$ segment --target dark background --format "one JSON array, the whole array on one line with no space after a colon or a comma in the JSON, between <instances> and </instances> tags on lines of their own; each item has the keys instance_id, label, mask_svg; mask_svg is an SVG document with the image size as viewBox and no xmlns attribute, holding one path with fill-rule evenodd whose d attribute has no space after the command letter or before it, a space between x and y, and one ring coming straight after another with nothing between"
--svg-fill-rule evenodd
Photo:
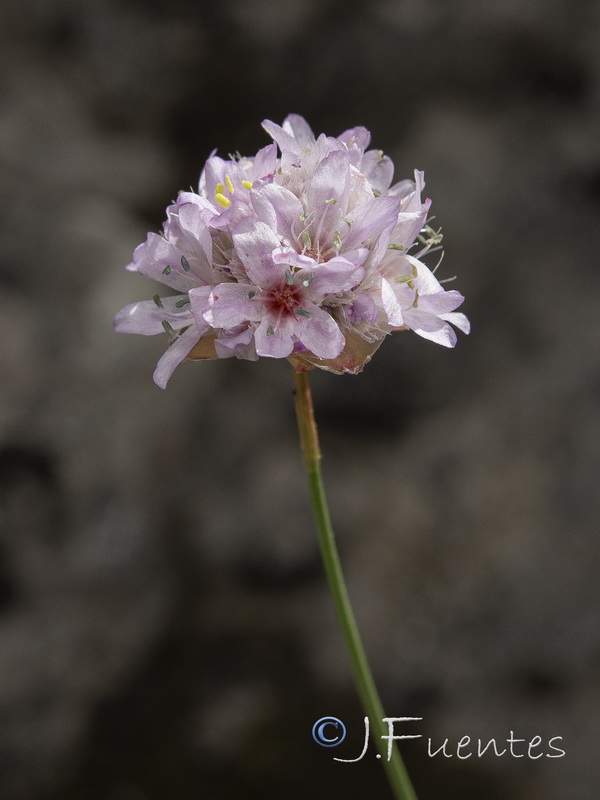
<instances>
[{"instance_id":1,"label":"dark background","mask_svg":"<svg viewBox=\"0 0 600 800\"><path fill-rule=\"evenodd\" d=\"M312 374L332 510L353 602L388 714L424 717L411 732L425 735L405 752L421 800L595 800L600 783L599 401L600 7L591 0L342 2L75 0L5 0L0 38L2 221L0 240L0 510L0 768L2 800L201 800L215 798L389 797L372 750L358 765L335 764L360 752L362 719L323 579L296 440L287 362L213 362L179 367L166 393L153 386L150 375L167 342L159 338L117 337L110 328L114 311L157 290L150 282L121 269L148 230L159 230L167 202L196 181L209 151L251 153L269 141L258 123L296 112L330 135L360 123L395 161L397 180L424 168L434 213L445 234L444 277L456 274L474 330L452 352L407 333L389 337L361 377ZM504 742L511 731L519 738L563 736L564 758L427 758L426 741L456 743L465 735ZM330 714L345 719L350 736L338 750L319 748L309 735L314 720Z\"/></svg>"}]
</instances>

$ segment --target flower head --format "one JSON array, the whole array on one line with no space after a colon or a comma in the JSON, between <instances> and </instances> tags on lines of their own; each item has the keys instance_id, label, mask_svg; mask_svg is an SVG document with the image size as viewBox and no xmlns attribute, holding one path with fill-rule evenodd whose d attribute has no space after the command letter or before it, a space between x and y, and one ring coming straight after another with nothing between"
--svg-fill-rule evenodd
<instances>
[{"instance_id":1,"label":"flower head","mask_svg":"<svg viewBox=\"0 0 600 800\"><path fill-rule=\"evenodd\" d=\"M359 373L389 332L407 328L435 342L452 348L457 338L449 322L468 334L469 320L455 309L464 301L458 291L446 291L421 258L438 247L442 235L426 225L431 201L420 199L424 186L423 172L415 171L415 178L392 184L394 166L390 158L378 150L367 150L371 134L362 126L348 130L337 137L315 136L303 117L290 114L281 126L267 120L262 125L275 141L250 158L238 157L225 160L212 153L202 173L197 192L183 192L168 209L162 235L150 233L127 268L167 285L179 294L129 304L115 316L115 331L148 335L167 332L170 345L158 364L153 378L163 389L177 365L184 360L233 357L254 360L259 357L287 358L299 369L318 367L337 373Z\"/></svg>"}]
</instances>

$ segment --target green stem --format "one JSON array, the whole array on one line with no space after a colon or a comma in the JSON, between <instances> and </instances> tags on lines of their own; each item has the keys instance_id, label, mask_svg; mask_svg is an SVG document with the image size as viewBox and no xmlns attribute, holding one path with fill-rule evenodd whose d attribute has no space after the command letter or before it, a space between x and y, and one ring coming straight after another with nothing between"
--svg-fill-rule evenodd
<instances>
[{"instance_id":1,"label":"green stem","mask_svg":"<svg viewBox=\"0 0 600 800\"><path fill-rule=\"evenodd\" d=\"M394 796L398 800L418 800L395 743L389 761L387 739L389 732L388 725L382 721L385 716L367 659L349 599L332 528L320 468L320 451L307 372L294 372L294 397L300 437L305 463L313 509L324 566L336 611L350 659L357 689L364 711L369 718L371 735L386 771Z\"/></svg>"}]
</instances>

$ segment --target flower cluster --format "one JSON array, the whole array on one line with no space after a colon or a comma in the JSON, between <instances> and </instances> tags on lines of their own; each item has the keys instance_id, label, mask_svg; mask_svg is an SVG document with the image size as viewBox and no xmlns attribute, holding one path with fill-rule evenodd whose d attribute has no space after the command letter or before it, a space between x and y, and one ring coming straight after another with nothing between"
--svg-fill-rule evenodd
<instances>
[{"instance_id":1,"label":"flower cluster","mask_svg":"<svg viewBox=\"0 0 600 800\"><path fill-rule=\"evenodd\" d=\"M182 192L168 209L162 235L152 233L135 251L129 269L158 281L179 292L126 306L115 317L115 331L148 335L167 332L171 343L154 371L155 382L164 389L176 366L184 360L234 357L254 360L259 357L288 358L298 369L318 367L337 373L359 373L390 331L409 328L421 336L451 348L457 341L450 323L467 333L470 327L466 316L454 310L464 301L459 291L446 291L420 257L439 246L441 235L426 224L430 201L420 199L424 184L423 173L415 170L415 179L392 184L393 162L379 150L367 150L371 134L363 127L352 128L336 138L320 135L317 139L303 117L290 114L281 126L267 120L262 124L274 141L251 158L238 156L225 160L213 154L202 172L197 192Z\"/></svg>"}]
</instances>

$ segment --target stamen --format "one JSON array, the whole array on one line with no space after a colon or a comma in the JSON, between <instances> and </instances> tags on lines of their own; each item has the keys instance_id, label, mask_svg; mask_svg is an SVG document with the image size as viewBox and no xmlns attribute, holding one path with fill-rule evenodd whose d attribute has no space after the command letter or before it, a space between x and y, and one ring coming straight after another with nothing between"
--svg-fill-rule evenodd
<instances>
[{"instance_id":1,"label":"stamen","mask_svg":"<svg viewBox=\"0 0 600 800\"><path fill-rule=\"evenodd\" d=\"M288 285L293 285L294 283L294 278L290 270L286 268L285 273L285 280Z\"/></svg>"},{"instance_id":2,"label":"stamen","mask_svg":"<svg viewBox=\"0 0 600 800\"><path fill-rule=\"evenodd\" d=\"M165 320L162 320L162 325L165 331L169 336L171 342L175 340L177 336L174 330L169 322Z\"/></svg>"},{"instance_id":3,"label":"stamen","mask_svg":"<svg viewBox=\"0 0 600 800\"><path fill-rule=\"evenodd\" d=\"M230 206L232 201L228 199L223 193L220 192L215 194L215 198L218 203L224 208L226 208Z\"/></svg>"},{"instance_id":4,"label":"stamen","mask_svg":"<svg viewBox=\"0 0 600 800\"><path fill-rule=\"evenodd\" d=\"M274 329L272 325L269 325L267 329L267 331L266 335L269 337L274 335Z\"/></svg>"},{"instance_id":5,"label":"stamen","mask_svg":"<svg viewBox=\"0 0 600 800\"><path fill-rule=\"evenodd\" d=\"M312 246L311 238L307 231L303 231L300 235L300 238L306 250L310 250Z\"/></svg>"},{"instance_id":6,"label":"stamen","mask_svg":"<svg viewBox=\"0 0 600 800\"><path fill-rule=\"evenodd\" d=\"M333 240L333 247L336 253L339 253L341 246L341 236L339 231L335 231L334 233Z\"/></svg>"},{"instance_id":7,"label":"stamen","mask_svg":"<svg viewBox=\"0 0 600 800\"><path fill-rule=\"evenodd\" d=\"M169 275L171 272L171 267L172 266L168 265L163 269L162 274L167 275Z\"/></svg>"},{"instance_id":8,"label":"stamen","mask_svg":"<svg viewBox=\"0 0 600 800\"><path fill-rule=\"evenodd\" d=\"M401 251L406 249L405 245L404 244L396 243L391 243L393 244L389 244L387 249Z\"/></svg>"},{"instance_id":9,"label":"stamen","mask_svg":"<svg viewBox=\"0 0 600 800\"><path fill-rule=\"evenodd\" d=\"M153 300L157 307L161 309L164 308L162 301L159 295L157 294L156 294L153 296Z\"/></svg>"},{"instance_id":10,"label":"stamen","mask_svg":"<svg viewBox=\"0 0 600 800\"><path fill-rule=\"evenodd\" d=\"M235 190L234 189L232 182L229 176L227 175L226 174L225 179L226 185L229 192L233 194Z\"/></svg>"},{"instance_id":11,"label":"stamen","mask_svg":"<svg viewBox=\"0 0 600 800\"><path fill-rule=\"evenodd\" d=\"M305 287L309 287L312 283L314 279L314 273L310 273L307 278L302 281L302 282Z\"/></svg>"},{"instance_id":12,"label":"stamen","mask_svg":"<svg viewBox=\"0 0 600 800\"><path fill-rule=\"evenodd\" d=\"M294 308L294 314L307 318L311 318L312 314L309 312L305 310L300 308L296 308L295 310Z\"/></svg>"},{"instance_id":13,"label":"stamen","mask_svg":"<svg viewBox=\"0 0 600 800\"><path fill-rule=\"evenodd\" d=\"M176 302L175 305L177 308L181 308L187 304L190 304L190 299L187 297Z\"/></svg>"},{"instance_id":14,"label":"stamen","mask_svg":"<svg viewBox=\"0 0 600 800\"><path fill-rule=\"evenodd\" d=\"M187 259L184 254L181 257L181 264L185 272L190 271L191 268Z\"/></svg>"},{"instance_id":15,"label":"stamen","mask_svg":"<svg viewBox=\"0 0 600 800\"><path fill-rule=\"evenodd\" d=\"M242 186L248 190L251 190L253 185L251 181L246 180L242 180Z\"/></svg>"},{"instance_id":16,"label":"stamen","mask_svg":"<svg viewBox=\"0 0 600 800\"><path fill-rule=\"evenodd\" d=\"M256 290L253 289L248 292L248 298L251 299L256 295Z\"/></svg>"}]
</instances>

